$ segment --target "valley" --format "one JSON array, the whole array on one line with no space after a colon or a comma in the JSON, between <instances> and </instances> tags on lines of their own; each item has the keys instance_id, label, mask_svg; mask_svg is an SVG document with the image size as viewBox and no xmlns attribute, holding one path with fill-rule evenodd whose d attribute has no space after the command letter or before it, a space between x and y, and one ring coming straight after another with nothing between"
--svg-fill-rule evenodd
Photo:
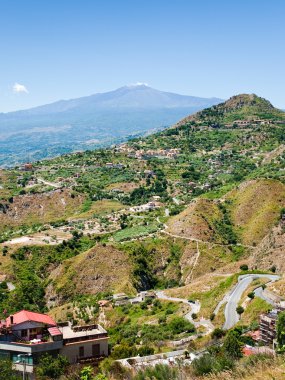
<instances>
[{"instance_id":1,"label":"valley","mask_svg":"<svg viewBox=\"0 0 285 380\"><path fill-rule=\"evenodd\" d=\"M256 331L260 315L284 302L283 255L285 244L285 113L276 109L266 100L253 95L238 95L216 106L212 106L186 118L169 128L145 137L137 137L108 148L62 155L52 159L28 163L0 171L0 274L2 282L12 283L15 288L2 292L0 299L0 317L27 308L47 313L59 321L67 320L75 324L86 324L98 320L108 331L112 348L111 356L114 360L135 356L140 352L147 354L166 352L179 348L197 350L212 344L214 332L244 327L246 331ZM145 291L149 295L144 299L140 298Z\"/></svg>"}]
</instances>

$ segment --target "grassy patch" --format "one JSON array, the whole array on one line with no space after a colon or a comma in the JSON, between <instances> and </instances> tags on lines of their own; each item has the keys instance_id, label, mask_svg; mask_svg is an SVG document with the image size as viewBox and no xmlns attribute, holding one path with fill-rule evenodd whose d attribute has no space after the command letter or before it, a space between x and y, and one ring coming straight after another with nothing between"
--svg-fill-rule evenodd
<instances>
[{"instance_id":1,"label":"grassy patch","mask_svg":"<svg viewBox=\"0 0 285 380\"><path fill-rule=\"evenodd\" d=\"M255 297L248 305L245 310L241 317L241 319L239 323L245 325L243 324L248 325L253 322L257 320L258 323L260 314L267 312L267 311L272 309L272 306L265 301L258 297Z\"/></svg>"},{"instance_id":2,"label":"grassy patch","mask_svg":"<svg viewBox=\"0 0 285 380\"><path fill-rule=\"evenodd\" d=\"M80 215L76 216L76 218L86 218L94 216L100 216L104 215L123 209L124 207L120 202L113 200L106 200L106 199L93 202L88 199L84 202Z\"/></svg>"},{"instance_id":3,"label":"grassy patch","mask_svg":"<svg viewBox=\"0 0 285 380\"><path fill-rule=\"evenodd\" d=\"M114 234L114 239L116 242L120 242L138 237L145 236L150 234L156 232L158 228L157 225L151 224L152 225L142 226L138 226L127 228L124 229L119 231Z\"/></svg>"}]
</instances>

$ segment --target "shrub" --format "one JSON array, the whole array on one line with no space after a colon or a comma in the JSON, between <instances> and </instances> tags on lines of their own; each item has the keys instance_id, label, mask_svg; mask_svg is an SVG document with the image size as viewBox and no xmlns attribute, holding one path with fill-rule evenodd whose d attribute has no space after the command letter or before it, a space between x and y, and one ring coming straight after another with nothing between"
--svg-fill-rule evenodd
<instances>
[{"instance_id":1,"label":"shrub","mask_svg":"<svg viewBox=\"0 0 285 380\"><path fill-rule=\"evenodd\" d=\"M225 334L225 331L223 329L219 328L215 328L212 333L211 335L212 339L218 339L222 338Z\"/></svg>"},{"instance_id":2,"label":"shrub","mask_svg":"<svg viewBox=\"0 0 285 380\"><path fill-rule=\"evenodd\" d=\"M39 363L36 370L37 378L40 379L47 379L45 378L57 379L62 375L63 375L68 364L68 361L66 357L59 355L55 358L53 357L49 354L44 354L40 359Z\"/></svg>"}]
</instances>

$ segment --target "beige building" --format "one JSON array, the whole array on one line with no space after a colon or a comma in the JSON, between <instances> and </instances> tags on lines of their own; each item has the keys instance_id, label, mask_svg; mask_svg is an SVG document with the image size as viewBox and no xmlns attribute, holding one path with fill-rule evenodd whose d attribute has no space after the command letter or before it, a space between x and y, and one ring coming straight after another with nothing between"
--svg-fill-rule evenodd
<instances>
[{"instance_id":1,"label":"beige building","mask_svg":"<svg viewBox=\"0 0 285 380\"><path fill-rule=\"evenodd\" d=\"M34 369L43 354L48 353L55 357L59 354L66 356L68 360L71 364L88 360L96 360L108 356L108 334L100 325L72 326L70 322L61 323L57 323L47 315L23 310L10 316L4 321L0 321L0 358L6 358L12 361L16 370L25 374L31 379L34 379Z\"/></svg>"}]
</instances>

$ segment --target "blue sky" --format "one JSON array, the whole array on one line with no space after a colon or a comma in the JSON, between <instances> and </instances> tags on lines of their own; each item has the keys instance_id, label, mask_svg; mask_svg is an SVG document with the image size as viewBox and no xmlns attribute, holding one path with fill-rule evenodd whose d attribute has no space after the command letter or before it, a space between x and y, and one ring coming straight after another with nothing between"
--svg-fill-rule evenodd
<instances>
[{"instance_id":1,"label":"blue sky","mask_svg":"<svg viewBox=\"0 0 285 380\"><path fill-rule=\"evenodd\" d=\"M279 0L100 0L1 0L0 7L0 112L26 108L58 100L83 96L98 92L105 92L127 84L145 82L157 89L198 96L227 98L238 93L253 92L270 100L277 107L285 108L284 90L285 86L285 45L285 0Z\"/></svg>"}]
</instances>

